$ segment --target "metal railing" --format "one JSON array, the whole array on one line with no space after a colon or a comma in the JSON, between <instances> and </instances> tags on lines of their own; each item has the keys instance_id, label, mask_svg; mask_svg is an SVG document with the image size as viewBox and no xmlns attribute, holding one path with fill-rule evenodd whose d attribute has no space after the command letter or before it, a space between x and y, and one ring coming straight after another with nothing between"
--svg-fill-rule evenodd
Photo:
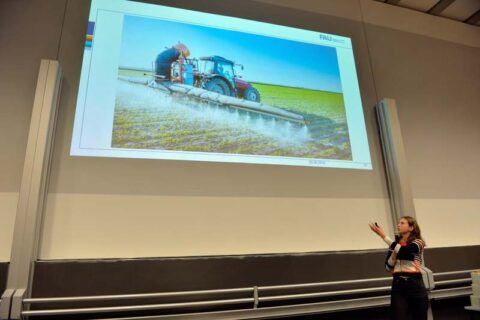
<instances>
[{"instance_id":1,"label":"metal railing","mask_svg":"<svg viewBox=\"0 0 480 320\"><path fill-rule=\"evenodd\" d=\"M32 304L45 303L68 302L104 301L113 300L138 299L156 298L167 297L185 296L198 295L210 294L227 293L244 293L253 292L253 288L250 287L246 288L223 289L209 290L186 291L178 292L149 293L141 294L135 294L113 295L89 296L66 297L46 298L28 298L23 300L24 303Z\"/></svg>"},{"instance_id":2,"label":"metal railing","mask_svg":"<svg viewBox=\"0 0 480 320\"><path fill-rule=\"evenodd\" d=\"M199 318L201 315L208 316L204 319L215 319L217 314L221 319L233 319L241 314L262 314L289 315L293 311L297 314L346 310L371 307L381 307L389 304L389 294L390 286L378 286L365 288L328 291L321 291L321 289L330 286L344 286L391 281L391 276L381 278L361 279L313 283L267 286L259 286L240 288L156 293L111 295L40 298L31 298L23 299L24 309L21 313L23 318L39 316L49 316L84 314L116 313L142 311L163 310L180 310L190 308L232 306L226 311L208 311L193 313L180 313L183 319L189 315ZM54 308L50 309L28 310L31 305L47 304L76 303L167 298L186 298L210 296L221 294L246 294L250 297L223 299L209 299L197 301L175 302L102 307ZM435 281L436 289L430 292L430 299L440 299L470 295L472 291L471 284L471 278L460 278ZM299 301L308 299L334 297L341 297L355 296L355 298L305 303L301 304ZM474 270L464 270L451 272L435 273L434 277L456 276L469 273ZM160 315L141 319L175 319L178 315ZM263 303L281 302L292 301L281 305L264 306ZM240 305L252 305L248 308L237 309L233 307ZM320 289L313 292L298 292L303 289ZM372 294L377 293L379 295L358 298L359 295ZM284 294L284 290L296 290L297 292L289 294ZM452 288L437 289L443 286L455 286ZM122 319L135 319L133 318L118 318Z\"/></svg>"}]
</instances>

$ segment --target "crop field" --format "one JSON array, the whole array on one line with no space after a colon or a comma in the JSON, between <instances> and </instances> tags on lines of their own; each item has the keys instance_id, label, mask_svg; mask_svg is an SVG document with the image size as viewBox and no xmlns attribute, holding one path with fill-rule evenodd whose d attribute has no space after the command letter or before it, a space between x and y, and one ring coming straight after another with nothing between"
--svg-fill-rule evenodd
<instances>
[{"instance_id":1,"label":"crop field","mask_svg":"<svg viewBox=\"0 0 480 320\"><path fill-rule=\"evenodd\" d=\"M155 149L185 151L296 157L322 159L338 159L351 160L352 158L342 94L304 89L253 83L260 93L263 103L281 108L304 116L307 121L307 126L243 111L233 108L197 105L195 101L173 97L159 90L139 84L118 80L112 139L112 148ZM120 70L119 75L136 76L145 76L141 71Z\"/></svg>"},{"instance_id":2,"label":"crop field","mask_svg":"<svg viewBox=\"0 0 480 320\"><path fill-rule=\"evenodd\" d=\"M340 121L346 121L345 116L344 102L342 94L322 91L287 87L264 84L256 83L251 84L261 93L262 99L262 103L277 106L290 111L322 116Z\"/></svg>"}]
</instances>

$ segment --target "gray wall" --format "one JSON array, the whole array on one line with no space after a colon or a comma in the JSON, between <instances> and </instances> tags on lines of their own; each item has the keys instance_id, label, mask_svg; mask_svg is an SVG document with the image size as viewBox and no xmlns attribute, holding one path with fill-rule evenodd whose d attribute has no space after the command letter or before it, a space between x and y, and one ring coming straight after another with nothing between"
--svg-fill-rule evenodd
<instances>
[{"instance_id":1,"label":"gray wall","mask_svg":"<svg viewBox=\"0 0 480 320\"><path fill-rule=\"evenodd\" d=\"M449 199L480 199L480 171L478 167L480 160L480 127L478 121L480 117L480 49L399 31L368 25L367 30L377 92L381 96L395 97L399 108L399 114L409 162L413 191L416 198Z\"/></svg>"},{"instance_id":2,"label":"gray wall","mask_svg":"<svg viewBox=\"0 0 480 320\"><path fill-rule=\"evenodd\" d=\"M1 69L0 84L0 126L2 134L0 160L1 167L0 192L19 192L30 118L38 70L41 58L57 59L64 12L66 1L62 0L45 1L41 2L6 0L0 3L0 40L2 44L0 52Z\"/></svg>"},{"instance_id":3,"label":"gray wall","mask_svg":"<svg viewBox=\"0 0 480 320\"><path fill-rule=\"evenodd\" d=\"M431 247L480 244L480 237L473 227L480 222L479 171L474 167L480 156L479 144L480 128L475 122L479 114L480 46L472 35L480 35L479 29L428 17L371 1L241 1L157 1L185 7L304 28L352 37L374 169L369 171L168 161L70 157L69 150L88 12L87 1L74 0L50 1L5 0L0 3L0 111L1 148L0 159L0 235L0 261L8 261L16 200L18 194L36 78L40 58L59 59L65 74L60 105L50 185L40 254L43 259L203 255L322 251L379 248L382 244L365 228L368 220L390 225L388 200L373 107L378 98L389 97L396 99L404 138L417 214ZM432 28L414 28L417 21L430 24ZM338 233L359 235L353 241L351 237L338 237ZM406 26L399 22L406 19L413 22ZM446 236L444 231L447 224L450 229Z\"/></svg>"},{"instance_id":4,"label":"gray wall","mask_svg":"<svg viewBox=\"0 0 480 320\"><path fill-rule=\"evenodd\" d=\"M62 0L42 1L29 1L1 0L0 6L0 141L0 261L9 261L16 207L20 185L28 133L38 71L41 58L57 59L66 1Z\"/></svg>"}]
</instances>

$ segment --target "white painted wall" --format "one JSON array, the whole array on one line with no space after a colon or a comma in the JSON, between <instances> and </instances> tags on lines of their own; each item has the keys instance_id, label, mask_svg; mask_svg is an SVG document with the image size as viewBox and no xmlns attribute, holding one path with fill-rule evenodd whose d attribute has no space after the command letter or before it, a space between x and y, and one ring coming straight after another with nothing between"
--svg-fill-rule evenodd
<instances>
[{"instance_id":1,"label":"white painted wall","mask_svg":"<svg viewBox=\"0 0 480 320\"><path fill-rule=\"evenodd\" d=\"M0 192L0 262L10 261L10 250L12 243L16 209L18 198L18 193L10 192L11 193L4 192Z\"/></svg>"},{"instance_id":2,"label":"white painted wall","mask_svg":"<svg viewBox=\"0 0 480 320\"><path fill-rule=\"evenodd\" d=\"M283 198L221 197L179 197L73 194L54 194L49 197L41 254L41 259L98 258L213 255L300 252L365 249L378 246L378 239L370 234L366 221L376 221L387 227L391 223L385 219L384 213L388 211L388 203L380 199L353 199Z\"/></svg>"},{"instance_id":3,"label":"white painted wall","mask_svg":"<svg viewBox=\"0 0 480 320\"><path fill-rule=\"evenodd\" d=\"M415 205L417 212L417 218L422 227L422 232L429 247L444 247L459 246L480 245L480 199L415 199Z\"/></svg>"}]
</instances>

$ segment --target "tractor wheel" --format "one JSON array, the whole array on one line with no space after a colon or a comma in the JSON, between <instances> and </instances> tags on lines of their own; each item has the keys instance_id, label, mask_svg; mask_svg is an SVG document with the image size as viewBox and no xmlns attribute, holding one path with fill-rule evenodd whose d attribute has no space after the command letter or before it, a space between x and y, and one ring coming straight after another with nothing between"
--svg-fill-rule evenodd
<instances>
[{"instance_id":1,"label":"tractor wheel","mask_svg":"<svg viewBox=\"0 0 480 320\"><path fill-rule=\"evenodd\" d=\"M260 102L260 94L257 89L254 88L254 87L250 87L246 89L244 93L244 98L249 101Z\"/></svg>"},{"instance_id":2,"label":"tractor wheel","mask_svg":"<svg viewBox=\"0 0 480 320\"><path fill-rule=\"evenodd\" d=\"M231 96L231 92L230 88L226 82L219 78L213 78L208 82L206 83L205 88L206 90L218 93L223 95L230 96Z\"/></svg>"}]
</instances>

